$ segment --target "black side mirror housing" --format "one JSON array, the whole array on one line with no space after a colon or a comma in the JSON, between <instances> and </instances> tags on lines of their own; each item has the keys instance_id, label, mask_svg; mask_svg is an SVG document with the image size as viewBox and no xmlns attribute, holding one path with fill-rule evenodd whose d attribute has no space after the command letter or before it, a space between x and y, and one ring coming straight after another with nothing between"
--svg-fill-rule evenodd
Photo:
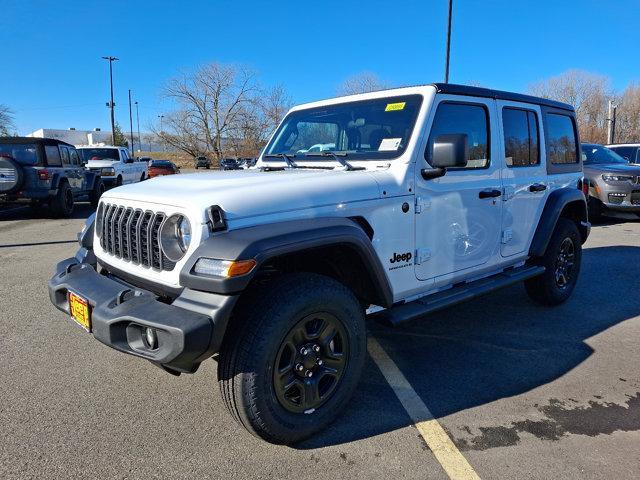
<instances>
[{"instance_id":1,"label":"black side mirror housing","mask_svg":"<svg viewBox=\"0 0 640 480\"><path fill-rule=\"evenodd\" d=\"M444 134L436 137L432 146L430 165L434 168L461 168L466 167L469 157L468 134Z\"/></svg>"},{"instance_id":2,"label":"black side mirror housing","mask_svg":"<svg viewBox=\"0 0 640 480\"><path fill-rule=\"evenodd\" d=\"M468 134L444 134L436 137L432 145L430 153L430 164L433 168L421 169L421 176L426 180L442 177L446 174L448 168L462 168L466 166L469 159Z\"/></svg>"}]
</instances>

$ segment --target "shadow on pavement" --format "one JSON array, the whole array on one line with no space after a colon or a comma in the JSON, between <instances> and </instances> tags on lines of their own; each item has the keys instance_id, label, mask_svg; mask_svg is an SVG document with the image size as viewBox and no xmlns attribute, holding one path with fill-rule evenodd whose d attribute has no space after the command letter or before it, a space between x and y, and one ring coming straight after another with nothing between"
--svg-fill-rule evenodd
<instances>
[{"instance_id":1,"label":"shadow on pavement","mask_svg":"<svg viewBox=\"0 0 640 480\"><path fill-rule=\"evenodd\" d=\"M0 222L11 220L32 220L34 219L61 220L54 217L49 209L45 206L32 207L26 204L4 204L0 206ZM69 218L72 219L85 219L96 210L88 203L76 203L73 213Z\"/></svg>"},{"instance_id":2,"label":"shadow on pavement","mask_svg":"<svg viewBox=\"0 0 640 480\"><path fill-rule=\"evenodd\" d=\"M640 289L640 277L632 266L640 261L640 247L618 246L585 249L581 277L573 296L566 304L553 308L540 307L529 300L521 284L394 329L371 323L370 330L392 358L436 418L526 392L557 379L580 364L594 352L584 341L625 320L640 315L637 293ZM344 415L325 431L298 446L301 450L344 443L381 434L412 423L374 363L369 359L357 393Z\"/></svg>"}]
</instances>

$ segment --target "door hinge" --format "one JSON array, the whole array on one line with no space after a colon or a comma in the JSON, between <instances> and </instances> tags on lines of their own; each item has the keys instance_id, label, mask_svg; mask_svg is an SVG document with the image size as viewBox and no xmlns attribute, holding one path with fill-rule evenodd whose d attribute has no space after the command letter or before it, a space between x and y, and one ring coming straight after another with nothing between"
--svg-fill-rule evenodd
<instances>
[{"instance_id":1,"label":"door hinge","mask_svg":"<svg viewBox=\"0 0 640 480\"><path fill-rule=\"evenodd\" d=\"M431 201L420 197L416 197L415 202L415 213L421 213L427 209L431 208Z\"/></svg>"},{"instance_id":2,"label":"door hinge","mask_svg":"<svg viewBox=\"0 0 640 480\"><path fill-rule=\"evenodd\" d=\"M503 230L502 235L501 243L503 244L507 244L508 242L512 240L513 236L513 232L511 228Z\"/></svg>"},{"instance_id":3,"label":"door hinge","mask_svg":"<svg viewBox=\"0 0 640 480\"><path fill-rule=\"evenodd\" d=\"M416 250L416 258L415 263L419 265L430 260L431 258L431 250L427 248L420 248Z\"/></svg>"}]
</instances>

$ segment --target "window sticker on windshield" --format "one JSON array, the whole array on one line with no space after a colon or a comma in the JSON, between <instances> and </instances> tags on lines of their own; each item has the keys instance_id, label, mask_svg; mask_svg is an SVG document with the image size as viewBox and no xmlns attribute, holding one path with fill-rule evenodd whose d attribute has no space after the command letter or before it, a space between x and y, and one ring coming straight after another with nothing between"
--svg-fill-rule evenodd
<instances>
[{"instance_id":1,"label":"window sticker on windshield","mask_svg":"<svg viewBox=\"0 0 640 480\"><path fill-rule=\"evenodd\" d=\"M379 146L378 151L396 151L399 149L402 139L403 138L386 138L381 141Z\"/></svg>"},{"instance_id":2,"label":"window sticker on windshield","mask_svg":"<svg viewBox=\"0 0 640 480\"><path fill-rule=\"evenodd\" d=\"M402 110L405 108L406 102L399 102L397 103L390 103L386 105L385 112Z\"/></svg>"}]
</instances>

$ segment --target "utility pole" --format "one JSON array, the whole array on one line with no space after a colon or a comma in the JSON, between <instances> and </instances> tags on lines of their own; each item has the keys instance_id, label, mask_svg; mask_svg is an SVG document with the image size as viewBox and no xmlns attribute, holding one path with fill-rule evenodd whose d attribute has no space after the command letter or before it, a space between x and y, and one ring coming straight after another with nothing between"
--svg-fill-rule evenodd
<instances>
[{"instance_id":1,"label":"utility pole","mask_svg":"<svg viewBox=\"0 0 640 480\"><path fill-rule=\"evenodd\" d=\"M130 133L131 145L130 147L132 156L133 158L134 152L134 142L133 131L132 110L132 109L131 88L128 91L129 103L130 125Z\"/></svg>"},{"instance_id":2,"label":"utility pole","mask_svg":"<svg viewBox=\"0 0 640 480\"><path fill-rule=\"evenodd\" d=\"M138 101L135 101L136 112L137 122L138 139L139 143L139 151L143 150L142 149L142 143L140 131L139 116Z\"/></svg>"},{"instance_id":3,"label":"utility pole","mask_svg":"<svg viewBox=\"0 0 640 480\"><path fill-rule=\"evenodd\" d=\"M449 0L448 17L447 42L446 40L446 53L445 74L445 78L444 82L449 84L449 77L450 55L451 34L452 22L452 6L453 0Z\"/></svg>"},{"instance_id":4,"label":"utility pole","mask_svg":"<svg viewBox=\"0 0 640 480\"><path fill-rule=\"evenodd\" d=\"M608 125L607 136L607 144L613 144L615 141L615 132L616 116L617 104L614 104L612 100L608 100L608 116L607 121Z\"/></svg>"},{"instance_id":5,"label":"utility pole","mask_svg":"<svg viewBox=\"0 0 640 480\"><path fill-rule=\"evenodd\" d=\"M112 66L113 62L119 60L118 58L111 56L105 56L101 58L109 61L109 66L110 88L110 101L107 105L110 109L111 122L112 136L112 144L115 145L115 122L114 109L115 105L114 100L113 81Z\"/></svg>"},{"instance_id":6,"label":"utility pole","mask_svg":"<svg viewBox=\"0 0 640 480\"><path fill-rule=\"evenodd\" d=\"M164 153L165 150L165 145L163 131L163 121L164 115L158 115L158 118L160 118L160 135L162 143L162 147Z\"/></svg>"}]
</instances>

